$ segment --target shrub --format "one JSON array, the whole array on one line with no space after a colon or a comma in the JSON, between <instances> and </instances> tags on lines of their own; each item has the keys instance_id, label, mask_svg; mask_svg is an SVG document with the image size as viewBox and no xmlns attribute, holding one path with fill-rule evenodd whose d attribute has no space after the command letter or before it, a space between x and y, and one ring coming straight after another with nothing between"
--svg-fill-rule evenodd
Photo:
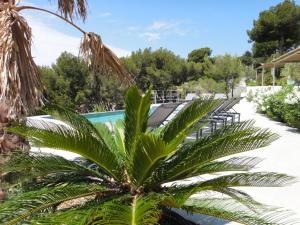
<instances>
[{"instance_id":1,"label":"shrub","mask_svg":"<svg viewBox=\"0 0 300 225\"><path fill-rule=\"evenodd\" d=\"M286 86L280 91L276 93L270 94L264 94L266 95L259 94L255 96L248 94L247 99L254 101L257 105L257 111L261 113L265 114L270 118L278 121L287 123L289 126L297 128L300 130L300 94L299 89L296 89L291 86Z\"/></svg>"}]
</instances>

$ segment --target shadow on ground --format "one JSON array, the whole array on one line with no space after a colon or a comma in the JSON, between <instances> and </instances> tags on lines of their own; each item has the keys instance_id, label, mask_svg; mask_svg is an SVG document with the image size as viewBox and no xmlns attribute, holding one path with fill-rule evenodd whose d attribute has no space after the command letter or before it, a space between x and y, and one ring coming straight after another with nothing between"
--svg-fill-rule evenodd
<instances>
[{"instance_id":1,"label":"shadow on ground","mask_svg":"<svg viewBox=\"0 0 300 225\"><path fill-rule=\"evenodd\" d=\"M178 210L174 209L174 211L187 219L200 225L225 225L229 223L229 221L228 221L213 217L204 215L202 215L196 214L198 215L187 213L187 212L182 210Z\"/></svg>"}]
</instances>

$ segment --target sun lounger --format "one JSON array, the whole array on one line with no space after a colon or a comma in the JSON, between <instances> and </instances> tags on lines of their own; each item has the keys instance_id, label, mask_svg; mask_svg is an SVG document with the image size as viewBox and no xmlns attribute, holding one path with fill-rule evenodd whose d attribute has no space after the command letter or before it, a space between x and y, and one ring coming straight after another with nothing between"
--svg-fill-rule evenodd
<instances>
[{"instance_id":1,"label":"sun lounger","mask_svg":"<svg viewBox=\"0 0 300 225\"><path fill-rule=\"evenodd\" d=\"M151 115L148 121L148 126L152 128L156 128L160 126L176 109L181 103L165 103L167 104L162 104L156 108L156 109Z\"/></svg>"}]
</instances>

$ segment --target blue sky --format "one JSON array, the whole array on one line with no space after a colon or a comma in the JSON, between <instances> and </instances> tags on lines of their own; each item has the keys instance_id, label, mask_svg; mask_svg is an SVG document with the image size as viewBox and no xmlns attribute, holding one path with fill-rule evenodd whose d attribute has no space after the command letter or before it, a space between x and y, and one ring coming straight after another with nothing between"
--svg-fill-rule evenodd
<instances>
[{"instance_id":1,"label":"blue sky","mask_svg":"<svg viewBox=\"0 0 300 225\"><path fill-rule=\"evenodd\" d=\"M184 57L193 49L204 47L209 47L213 49L213 54L215 55L227 53L240 55L247 50L251 49L251 44L248 43L247 29L251 29L254 19L258 18L259 12L277 4L282 1L276 0L160 0L125 0L89 0L89 16L85 24L77 21L85 30L95 32L101 35L104 42L110 46L120 55L127 55L132 51L140 48L151 47L154 49L161 47L167 48ZM39 43L52 36L57 40L65 41L65 45L71 52L80 38L81 34L52 17L42 15L38 13L28 12L24 14L32 24L34 33L37 39L43 39L36 42L36 48L38 52L37 57L44 57L39 47ZM44 0L28 0L28 3L39 6L45 6L55 11L55 5L49 6L48 1ZM55 43L52 39L51 46L47 46L50 50L59 52L64 46L64 44ZM51 60L43 60L42 64L48 64L54 61L50 56ZM300 0L295 1L300 5ZM68 46L73 42L72 46Z\"/></svg>"}]
</instances>

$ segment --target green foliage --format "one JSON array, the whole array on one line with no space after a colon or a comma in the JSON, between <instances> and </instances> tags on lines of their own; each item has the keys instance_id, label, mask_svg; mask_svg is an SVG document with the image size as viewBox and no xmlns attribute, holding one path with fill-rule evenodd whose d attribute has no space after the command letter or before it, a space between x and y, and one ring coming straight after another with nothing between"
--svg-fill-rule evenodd
<instances>
[{"instance_id":1,"label":"green foliage","mask_svg":"<svg viewBox=\"0 0 300 225\"><path fill-rule=\"evenodd\" d=\"M269 117L277 121L286 123L290 126L300 129L300 95L299 90L295 89L291 86L286 86L280 91L276 93L269 95L264 96L259 102L258 100L258 105L257 110L262 113L266 114Z\"/></svg>"},{"instance_id":2,"label":"green foliage","mask_svg":"<svg viewBox=\"0 0 300 225\"><path fill-rule=\"evenodd\" d=\"M48 101L55 103L59 105L63 105L68 107L72 107L75 105L74 104L70 99L68 95L68 91L70 84L63 76L57 74L52 68L46 67L43 67L39 68L44 86L45 86L46 90L45 96Z\"/></svg>"},{"instance_id":3,"label":"green foliage","mask_svg":"<svg viewBox=\"0 0 300 225\"><path fill-rule=\"evenodd\" d=\"M67 160L58 156L41 153L16 153L4 169L5 173L16 172L27 174L15 184L20 188L0 206L0 221L5 224L95 224L133 225L180 224L193 224L169 208L204 214L251 225L274 224L289 224L288 213L258 203L247 194L235 188L241 187L282 186L292 183L295 179L284 174L270 173L246 173L259 163L260 159L248 157L236 157L224 159L224 157L266 146L278 136L268 131L253 127L253 122L244 122L224 127L212 134L195 141L185 142L185 138L199 126L199 121L205 118L212 109L221 103L211 99L205 100L199 99L188 106L170 122L165 126L156 130L146 129L150 106L150 90L143 96L136 87L131 87L126 94L126 115L124 121L118 121L112 131L104 124L91 124L86 118L69 110L53 107L48 108L49 114L65 123L57 124L47 121L35 121L26 126L20 125L10 129L26 138L35 146L61 149L80 154L83 158L72 161ZM218 192L224 194L227 198L211 199L207 193ZM200 176L195 183L179 183L180 180ZM201 199L196 199L191 195L205 193ZM170 186L165 184L171 181L177 181ZM236 171L243 171L243 173L233 173ZM202 176L215 174L219 176Z\"/></svg>"},{"instance_id":4,"label":"green foliage","mask_svg":"<svg viewBox=\"0 0 300 225\"><path fill-rule=\"evenodd\" d=\"M99 74L91 74L85 64L81 60L81 59L65 51L57 60L56 64L52 65L52 67L41 67L39 68L46 91L45 95L47 100L51 103L76 109L82 112L87 112L94 109L97 106L102 105L102 110L110 110L122 108L123 104L123 100L124 88L118 80L113 76L103 76ZM99 107L96 108L99 110Z\"/></svg>"},{"instance_id":5,"label":"green foliage","mask_svg":"<svg viewBox=\"0 0 300 225\"><path fill-rule=\"evenodd\" d=\"M214 58L214 63L210 68L207 73L207 76L212 78L217 81L224 81L226 86L225 86L227 96L229 95L230 91L234 92L233 91L235 84L237 84L244 75L245 77L245 66L243 65L238 57L231 56L231 55L226 54L223 56L218 56Z\"/></svg>"},{"instance_id":6,"label":"green foliage","mask_svg":"<svg viewBox=\"0 0 300 225\"><path fill-rule=\"evenodd\" d=\"M188 54L188 61L198 63L202 63L204 62L206 57L210 57L210 56L212 52L212 50L210 48L206 47L204 48L202 48L194 50Z\"/></svg>"},{"instance_id":7,"label":"green foliage","mask_svg":"<svg viewBox=\"0 0 300 225\"><path fill-rule=\"evenodd\" d=\"M224 93L225 91L225 83L224 81L220 81L218 82L215 80L211 78L199 78L198 80L186 82L176 88L183 94L189 91L194 91L200 93Z\"/></svg>"},{"instance_id":8,"label":"green foliage","mask_svg":"<svg viewBox=\"0 0 300 225\"><path fill-rule=\"evenodd\" d=\"M263 57L265 58L270 56L278 51L282 53L300 44L300 30L299 26L300 18L300 8L294 1L290 0L286 0L267 10L261 12L258 19L253 21L253 28L248 31L248 35L251 41L254 42L253 49L253 53L255 57Z\"/></svg>"},{"instance_id":9,"label":"green foliage","mask_svg":"<svg viewBox=\"0 0 300 225\"><path fill-rule=\"evenodd\" d=\"M188 80L196 79L200 77L203 69L201 64L192 62L187 62L182 58L181 58L170 51L162 48L152 52L151 48L146 48L146 49L133 52L131 56L123 59L124 63L132 74L134 75L137 86L144 91L148 89L150 86L154 89L158 90L167 89L175 85L179 85Z\"/></svg>"},{"instance_id":10,"label":"green foliage","mask_svg":"<svg viewBox=\"0 0 300 225\"><path fill-rule=\"evenodd\" d=\"M224 63L231 63L228 67L236 68L234 61L239 59L232 56L216 57L216 66L215 60L209 57L211 50L207 47L190 52L190 58L187 60L176 55L172 52L166 49L160 49L153 51L149 48L133 52L131 56L121 59L133 76L139 89L144 91L150 88L157 90L176 89L179 85L178 89L183 91L212 92L224 93L226 89L226 81L217 74L213 68L220 68L219 58L228 58L233 59L229 62ZM47 102L71 108L80 112L101 111L114 110L124 108L124 98L125 88L119 80L114 76L110 75L104 76L101 74L91 74L80 58L69 53L63 52L52 67L41 67L40 70L46 91L45 94ZM245 75L251 77L251 71L245 70ZM232 72L229 76L237 80L236 75ZM199 54L204 56L200 61ZM198 58L198 59L191 59L192 56ZM217 73L222 73L222 70Z\"/></svg>"},{"instance_id":11,"label":"green foliage","mask_svg":"<svg viewBox=\"0 0 300 225\"><path fill-rule=\"evenodd\" d=\"M246 51L240 58L241 62L245 65L248 66L252 66L254 63L254 59L252 53L250 51Z\"/></svg>"}]
</instances>

